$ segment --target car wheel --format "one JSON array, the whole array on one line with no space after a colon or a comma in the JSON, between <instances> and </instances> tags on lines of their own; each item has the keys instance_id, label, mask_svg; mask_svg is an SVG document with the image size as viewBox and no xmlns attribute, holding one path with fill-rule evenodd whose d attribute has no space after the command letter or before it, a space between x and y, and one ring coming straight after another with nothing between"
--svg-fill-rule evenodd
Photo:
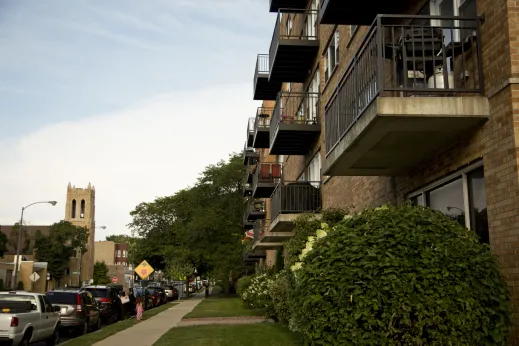
<instances>
[{"instance_id":1,"label":"car wheel","mask_svg":"<svg viewBox=\"0 0 519 346\"><path fill-rule=\"evenodd\" d=\"M60 337L59 336L59 328L56 328L52 336L46 340L46 345L49 346L54 346L59 344ZM28 346L28 343L27 344Z\"/></svg>"},{"instance_id":2,"label":"car wheel","mask_svg":"<svg viewBox=\"0 0 519 346\"><path fill-rule=\"evenodd\" d=\"M28 336L24 336L24 337L20 343L19 342L19 346L29 346L29 338Z\"/></svg>"}]
</instances>

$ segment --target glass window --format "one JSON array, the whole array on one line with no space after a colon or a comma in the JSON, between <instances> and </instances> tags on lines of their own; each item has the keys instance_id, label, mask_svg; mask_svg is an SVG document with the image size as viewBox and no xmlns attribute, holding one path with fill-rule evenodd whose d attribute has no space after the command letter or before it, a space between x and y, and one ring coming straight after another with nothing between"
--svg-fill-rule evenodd
<instances>
[{"instance_id":1,"label":"glass window","mask_svg":"<svg viewBox=\"0 0 519 346\"><path fill-rule=\"evenodd\" d=\"M77 293L69 292L60 292L50 291L46 293L47 297L52 304L59 304L76 305L78 300L77 298L78 294Z\"/></svg>"},{"instance_id":2,"label":"glass window","mask_svg":"<svg viewBox=\"0 0 519 346\"><path fill-rule=\"evenodd\" d=\"M463 182L461 176L459 178L443 185L428 192L427 195L428 206L432 208L440 211L446 215L459 222L462 226L466 226L465 223L464 200L463 195Z\"/></svg>"},{"instance_id":3,"label":"glass window","mask_svg":"<svg viewBox=\"0 0 519 346\"><path fill-rule=\"evenodd\" d=\"M484 171L482 167L466 175L467 176L469 191L470 216L471 229L479 236L481 241L488 244L489 242L489 234L487 214L487 208L485 184Z\"/></svg>"},{"instance_id":4,"label":"glass window","mask_svg":"<svg viewBox=\"0 0 519 346\"><path fill-rule=\"evenodd\" d=\"M418 194L420 195L415 196L410 199L411 200L411 204L416 206L418 205L422 205L423 207L424 203L423 194Z\"/></svg>"}]
</instances>

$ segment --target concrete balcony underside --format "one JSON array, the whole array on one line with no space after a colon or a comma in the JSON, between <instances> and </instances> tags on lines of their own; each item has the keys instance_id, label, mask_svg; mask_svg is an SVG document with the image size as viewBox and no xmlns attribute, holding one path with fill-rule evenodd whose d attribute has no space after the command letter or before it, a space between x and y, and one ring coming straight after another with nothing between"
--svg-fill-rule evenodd
<instances>
[{"instance_id":1,"label":"concrete balcony underside","mask_svg":"<svg viewBox=\"0 0 519 346\"><path fill-rule=\"evenodd\" d=\"M319 24L326 24L353 25L370 25L378 14L393 14L408 13L408 9L410 8L411 0L400 0L390 1L386 0L360 1L355 2L344 0L322 0L322 6L319 12Z\"/></svg>"},{"instance_id":2,"label":"concrete balcony underside","mask_svg":"<svg viewBox=\"0 0 519 346\"><path fill-rule=\"evenodd\" d=\"M276 182L259 182L253 186L253 189L252 196L256 198L270 198L278 183Z\"/></svg>"},{"instance_id":3,"label":"concrete balcony underside","mask_svg":"<svg viewBox=\"0 0 519 346\"><path fill-rule=\"evenodd\" d=\"M453 142L456 138L470 134L487 121L490 115L488 99L480 96L470 96L466 97L378 97L364 112L328 154L323 166L323 175L336 176L380 176L401 175L408 169L433 155Z\"/></svg>"},{"instance_id":4,"label":"concrete balcony underside","mask_svg":"<svg viewBox=\"0 0 519 346\"><path fill-rule=\"evenodd\" d=\"M258 241L256 241L253 246L253 249L256 250L275 250L282 249L283 247L283 243L281 242L274 242L270 243Z\"/></svg>"},{"instance_id":5,"label":"concrete balcony underside","mask_svg":"<svg viewBox=\"0 0 519 346\"><path fill-rule=\"evenodd\" d=\"M278 12L278 10L283 9L298 9L302 10L306 8L307 6L308 1L304 0L270 0L269 5L269 11L272 12Z\"/></svg>"},{"instance_id":6,"label":"concrete balcony underside","mask_svg":"<svg viewBox=\"0 0 519 346\"><path fill-rule=\"evenodd\" d=\"M269 74L266 73L258 74L258 75L255 81L253 100L276 100L278 92L281 90L282 82L280 81L275 81L269 82Z\"/></svg>"},{"instance_id":7,"label":"concrete balcony underside","mask_svg":"<svg viewBox=\"0 0 519 346\"><path fill-rule=\"evenodd\" d=\"M270 68L269 83L276 83L283 82L304 83L308 76L319 50L320 45L319 40L313 39L280 39L273 58L273 62Z\"/></svg>"},{"instance_id":8,"label":"concrete balcony underside","mask_svg":"<svg viewBox=\"0 0 519 346\"><path fill-rule=\"evenodd\" d=\"M270 141L269 136L270 138L270 127L260 127L255 131L254 135L253 144L252 143L253 148L269 148Z\"/></svg>"},{"instance_id":9,"label":"concrete balcony underside","mask_svg":"<svg viewBox=\"0 0 519 346\"><path fill-rule=\"evenodd\" d=\"M319 137L321 130L321 124L315 123L317 124L279 124L270 144L270 154L275 155L306 155L313 145L315 140Z\"/></svg>"},{"instance_id":10,"label":"concrete balcony underside","mask_svg":"<svg viewBox=\"0 0 519 346\"><path fill-rule=\"evenodd\" d=\"M294 232L273 232L269 231L264 234L264 235L260 240L260 242L271 243L275 243L284 242L290 239L294 236Z\"/></svg>"},{"instance_id":11,"label":"concrete balcony underside","mask_svg":"<svg viewBox=\"0 0 519 346\"><path fill-rule=\"evenodd\" d=\"M271 222L270 227L270 234L286 234L290 235L289 238L293 236L292 232L294 228L294 221L297 217L301 215L300 213L295 213L291 214L280 214ZM315 214L315 217L320 220L321 214Z\"/></svg>"}]
</instances>

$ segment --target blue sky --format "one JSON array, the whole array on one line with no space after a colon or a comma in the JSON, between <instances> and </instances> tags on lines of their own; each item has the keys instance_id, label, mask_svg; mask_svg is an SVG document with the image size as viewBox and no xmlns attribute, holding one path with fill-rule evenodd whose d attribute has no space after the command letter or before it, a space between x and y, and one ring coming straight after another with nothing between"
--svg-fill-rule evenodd
<instances>
[{"instance_id":1,"label":"blue sky","mask_svg":"<svg viewBox=\"0 0 519 346\"><path fill-rule=\"evenodd\" d=\"M106 224L108 234L125 232L125 224L130 221L128 213L138 202L173 193L194 182L198 173L207 165L227 157L228 152L241 150L244 143L247 118L254 115L258 103L252 100L252 83L256 54L268 52L276 14L268 13L268 0L113 0L109 1L53 0L0 0L0 169L3 173L0 183L0 225L16 222L21 206L41 199L55 199L60 203L56 207L38 206L28 212L26 220L30 223L50 223L63 218L66 187L69 181L77 186L85 186L91 181L97 188L97 224Z\"/></svg>"}]
</instances>

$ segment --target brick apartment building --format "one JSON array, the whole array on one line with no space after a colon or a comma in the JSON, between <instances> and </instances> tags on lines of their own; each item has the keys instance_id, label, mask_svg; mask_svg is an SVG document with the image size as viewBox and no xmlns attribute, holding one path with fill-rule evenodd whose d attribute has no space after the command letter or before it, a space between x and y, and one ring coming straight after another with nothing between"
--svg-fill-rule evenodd
<instances>
[{"instance_id":1,"label":"brick apartment building","mask_svg":"<svg viewBox=\"0 0 519 346\"><path fill-rule=\"evenodd\" d=\"M245 256L245 261L274 264L276 251L282 249L282 242L292 236L294 218L302 212L317 212L322 208L344 207L354 211L387 203L399 204L408 201L440 210L478 234L500 258L502 271L512 288L514 304L514 325L519 326L519 178L518 166L519 126L515 116L519 113L519 7L515 2L502 0L453 0L349 2L342 0L269 0L270 11L278 15L268 54L258 55L254 75L253 98L264 102L248 124L243 163L248 167L244 188L247 204L243 228L254 231L255 249ZM515 329L511 344L519 344L519 329Z\"/></svg>"}]
</instances>

